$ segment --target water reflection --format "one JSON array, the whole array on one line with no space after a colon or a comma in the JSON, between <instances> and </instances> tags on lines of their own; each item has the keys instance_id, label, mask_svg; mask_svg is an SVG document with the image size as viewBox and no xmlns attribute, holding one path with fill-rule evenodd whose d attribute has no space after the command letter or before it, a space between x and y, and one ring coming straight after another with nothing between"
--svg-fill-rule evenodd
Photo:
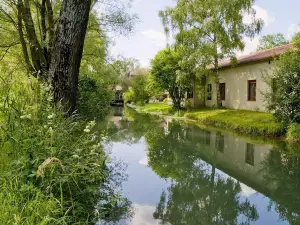
<instances>
[{"instance_id":1,"label":"water reflection","mask_svg":"<svg viewBox=\"0 0 300 225\"><path fill-rule=\"evenodd\" d=\"M281 143L271 144L249 140L245 140L222 131L206 130L194 126L145 115L137 114L131 111L125 111L118 124L111 122L108 128L109 138L108 142L112 145L113 153L129 164L128 172L130 180L123 185L125 190L137 209L132 221L121 222L121 224L170 224L174 225L185 224L293 224L300 224L300 154L299 147L292 147Z\"/></svg>"}]
</instances>

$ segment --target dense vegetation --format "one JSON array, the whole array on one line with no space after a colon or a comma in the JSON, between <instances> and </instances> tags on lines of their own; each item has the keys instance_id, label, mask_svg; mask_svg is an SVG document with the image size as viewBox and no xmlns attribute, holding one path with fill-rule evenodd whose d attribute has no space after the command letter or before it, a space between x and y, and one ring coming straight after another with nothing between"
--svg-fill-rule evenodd
<instances>
[{"instance_id":1,"label":"dense vegetation","mask_svg":"<svg viewBox=\"0 0 300 225\"><path fill-rule=\"evenodd\" d=\"M108 61L107 52L109 41L106 31L112 31L124 34L131 33L136 17L123 10L128 8L124 1L103 1L99 2L86 0L74 5L74 1L67 0L59 1L40 0L36 1L23 0L15 1L5 0L0 2L0 154L0 224L94 224L100 220L118 220L126 216L131 203L121 195L119 185L126 178L122 172L122 164L113 161L100 145L105 133L99 129L97 123L105 118L109 110L109 104L113 96L113 86L121 81L120 72L121 68ZM96 3L102 8L101 13L94 10Z\"/></svg>"}]
</instances>

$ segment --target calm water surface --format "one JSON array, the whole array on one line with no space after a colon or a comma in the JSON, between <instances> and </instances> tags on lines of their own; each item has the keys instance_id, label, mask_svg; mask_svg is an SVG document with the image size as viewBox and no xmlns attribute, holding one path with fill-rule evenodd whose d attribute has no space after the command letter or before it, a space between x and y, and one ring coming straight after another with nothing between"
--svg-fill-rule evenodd
<instances>
[{"instance_id":1,"label":"calm water surface","mask_svg":"<svg viewBox=\"0 0 300 225\"><path fill-rule=\"evenodd\" d=\"M115 158L121 160L127 164L128 180L123 183L123 192L132 202L134 212L131 219L120 221L116 224L137 225L156 225L160 224L177 225L222 224L255 224L259 225L294 224L300 224L300 152L298 147L288 146L284 143L269 144L262 142L247 140L232 135L226 132L202 129L192 125L144 115L140 115L128 110L117 110L110 120L108 131L108 138L105 144L106 149L110 150Z\"/></svg>"}]
</instances>

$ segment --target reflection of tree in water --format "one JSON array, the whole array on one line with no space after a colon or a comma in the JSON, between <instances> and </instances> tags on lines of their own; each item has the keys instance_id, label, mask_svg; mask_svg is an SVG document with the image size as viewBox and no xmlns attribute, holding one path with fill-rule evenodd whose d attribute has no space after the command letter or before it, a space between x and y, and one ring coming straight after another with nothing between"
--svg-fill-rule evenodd
<instances>
[{"instance_id":1,"label":"reflection of tree in water","mask_svg":"<svg viewBox=\"0 0 300 225\"><path fill-rule=\"evenodd\" d=\"M272 191L272 200L270 205L270 209L273 205L279 214L282 220L287 220L290 224L295 225L300 224L300 146L282 146L273 149L265 158L262 164L264 171L266 171L264 176L266 184L269 186Z\"/></svg>"},{"instance_id":2,"label":"reflection of tree in water","mask_svg":"<svg viewBox=\"0 0 300 225\"><path fill-rule=\"evenodd\" d=\"M149 115L139 114L134 111L130 109L124 108L124 117L119 121L118 125L112 121L108 124L107 129L107 135L110 141L121 142L132 144L137 143L146 133L151 132L156 132L156 130L161 130L159 124L163 120Z\"/></svg>"},{"instance_id":3,"label":"reflection of tree in water","mask_svg":"<svg viewBox=\"0 0 300 225\"><path fill-rule=\"evenodd\" d=\"M230 178L226 178L216 174L216 169L214 165L210 166L206 163L200 160L200 153L206 149L195 149L195 144L192 132L189 132L177 123L170 125L168 133L148 133L146 137L149 148L148 150L149 164L156 173L162 177L171 179L172 183L167 192L162 193L160 201L157 206L157 209L153 216L157 219L161 220L162 224L182 225L183 224L195 225L204 224L247 224L258 219L258 214L256 208L247 200L243 201L240 199L241 185ZM211 145L207 140L207 133L203 131L201 135L198 130L197 142L202 143L198 145L202 147L204 143ZM216 142L215 148L223 146ZM216 148L212 157L217 153Z\"/></svg>"}]
</instances>

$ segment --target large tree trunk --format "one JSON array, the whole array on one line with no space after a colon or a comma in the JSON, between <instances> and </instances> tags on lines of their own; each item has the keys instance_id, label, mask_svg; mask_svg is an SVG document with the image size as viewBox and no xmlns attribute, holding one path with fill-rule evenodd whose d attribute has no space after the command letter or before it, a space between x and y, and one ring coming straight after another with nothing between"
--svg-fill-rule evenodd
<instances>
[{"instance_id":1,"label":"large tree trunk","mask_svg":"<svg viewBox=\"0 0 300 225\"><path fill-rule=\"evenodd\" d=\"M61 10L54 43L54 48L51 57L50 71L49 71L54 93L54 101L57 103L61 103L64 111L70 115L76 109L76 100L78 81L80 65L82 56L85 36L87 28L91 4L91 0L64 0Z\"/></svg>"}]
</instances>

